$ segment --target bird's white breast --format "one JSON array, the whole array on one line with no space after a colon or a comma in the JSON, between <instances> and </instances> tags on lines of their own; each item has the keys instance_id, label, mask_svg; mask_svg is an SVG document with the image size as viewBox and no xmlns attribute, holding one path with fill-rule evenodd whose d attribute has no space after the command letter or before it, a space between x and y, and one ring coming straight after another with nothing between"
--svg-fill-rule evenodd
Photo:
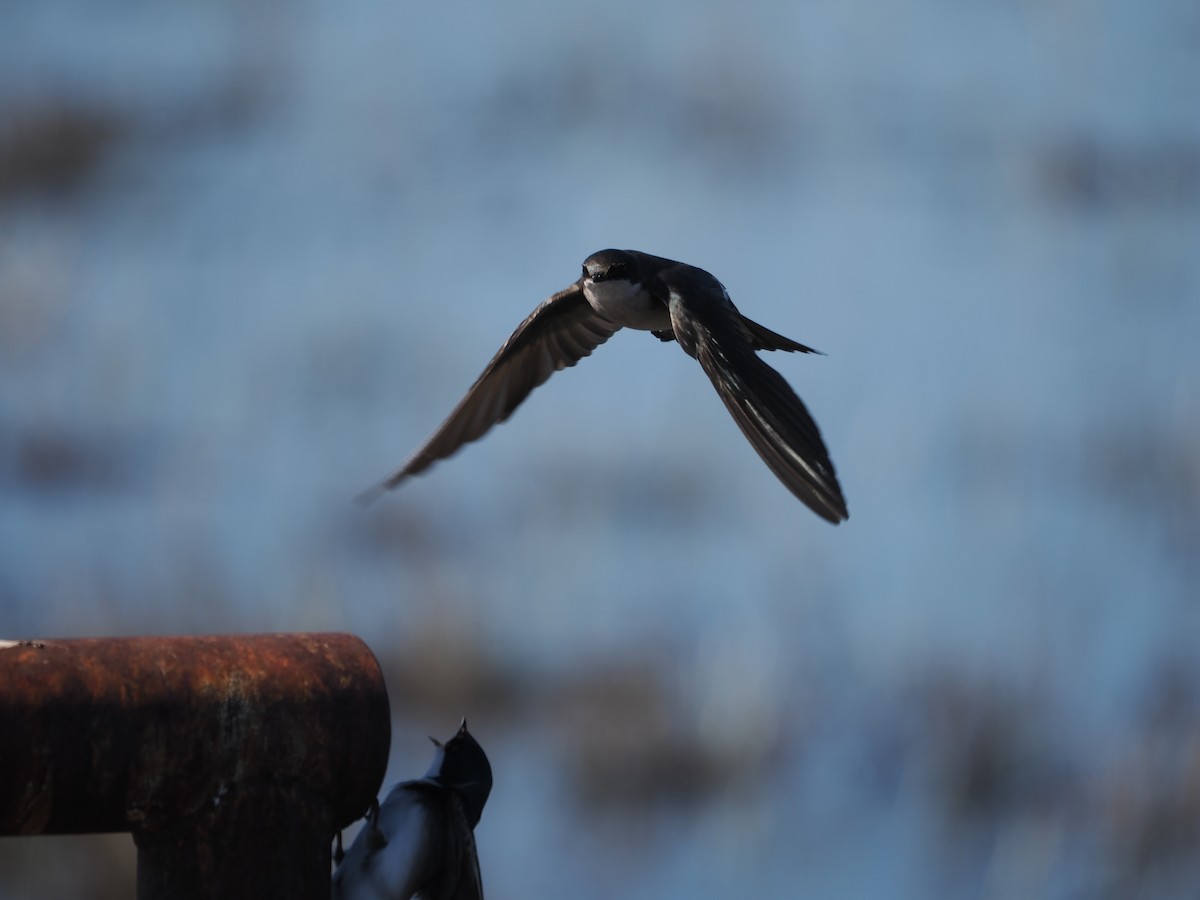
<instances>
[{"instance_id":1,"label":"bird's white breast","mask_svg":"<svg viewBox=\"0 0 1200 900\"><path fill-rule=\"evenodd\" d=\"M671 327L669 310L663 303L637 285L621 280L595 282L585 281L583 289L585 297L594 310L620 326L642 330L665 330Z\"/></svg>"}]
</instances>

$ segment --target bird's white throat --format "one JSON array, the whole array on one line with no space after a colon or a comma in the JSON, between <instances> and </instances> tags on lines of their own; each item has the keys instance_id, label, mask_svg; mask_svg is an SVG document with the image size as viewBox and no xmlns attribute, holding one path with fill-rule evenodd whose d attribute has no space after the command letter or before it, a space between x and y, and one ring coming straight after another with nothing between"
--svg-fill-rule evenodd
<instances>
[{"instance_id":1,"label":"bird's white throat","mask_svg":"<svg viewBox=\"0 0 1200 900\"><path fill-rule=\"evenodd\" d=\"M617 325L640 330L662 330L670 328L670 315L665 305L637 284L621 279L593 282L589 279L584 281L583 288L584 296L595 311L603 315Z\"/></svg>"}]
</instances>

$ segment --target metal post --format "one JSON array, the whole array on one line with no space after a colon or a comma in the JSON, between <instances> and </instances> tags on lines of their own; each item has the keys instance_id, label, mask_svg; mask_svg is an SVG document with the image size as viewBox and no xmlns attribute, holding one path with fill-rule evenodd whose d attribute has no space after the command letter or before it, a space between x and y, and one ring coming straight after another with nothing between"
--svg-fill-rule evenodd
<instances>
[{"instance_id":1,"label":"metal post","mask_svg":"<svg viewBox=\"0 0 1200 900\"><path fill-rule=\"evenodd\" d=\"M384 680L374 657L361 639L345 634L286 634L206 637L82 639L0 643L0 836L132 831L138 848L138 897L142 900L220 898L329 898L330 837L361 815L378 792L386 767L390 738L390 715Z\"/></svg>"}]
</instances>

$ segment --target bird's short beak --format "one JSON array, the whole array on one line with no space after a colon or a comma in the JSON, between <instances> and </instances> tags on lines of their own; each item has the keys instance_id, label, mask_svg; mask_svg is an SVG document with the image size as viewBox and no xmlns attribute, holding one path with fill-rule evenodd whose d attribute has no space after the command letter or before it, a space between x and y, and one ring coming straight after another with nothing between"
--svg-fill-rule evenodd
<instances>
[{"instance_id":1,"label":"bird's short beak","mask_svg":"<svg viewBox=\"0 0 1200 900\"><path fill-rule=\"evenodd\" d=\"M443 744L438 740L432 736L429 736L429 740L438 748L442 748Z\"/></svg>"}]
</instances>

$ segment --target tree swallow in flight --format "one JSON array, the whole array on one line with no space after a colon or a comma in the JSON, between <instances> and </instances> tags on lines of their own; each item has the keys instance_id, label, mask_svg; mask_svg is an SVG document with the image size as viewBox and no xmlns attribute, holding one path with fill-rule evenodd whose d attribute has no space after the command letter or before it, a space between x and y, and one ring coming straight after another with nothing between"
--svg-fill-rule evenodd
<instances>
[{"instance_id":1,"label":"tree swallow in flight","mask_svg":"<svg viewBox=\"0 0 1200 900\"><path fill-rule=\"evenodd\" d=\"M571 367L623 327L649 331L664 342L675 341L700 364L744 435L780 481L815 513L835 525L849 516L834 467L813 418L782 376L758 357L757 350L818 352L774 332L740 314L720 281L703 269L644 253L610 249L593 254L584 261L579 281L546 299L518 326L442 425L400 468L357 498L366 504L486 433L492 426L507 419L532 390L560 369Z\"/></svg>"},{"instance_id":2,"label":"tree swallow in flight","mask_svg":"<svg viewBox=\"0 0 1200 900\"><path fill-rule=\"evenodd\" d=\"M437 749L432 765L423 778L404 782L394 787L381 806L375 804L364 826L332 875L332 900L406 900L418 896L424 900L483 900L482 884L473 833L492 788L492 770L483 749L468 732L465 718L455 736L443 745L431 737Z\"/></svg>"}]
</instances>

